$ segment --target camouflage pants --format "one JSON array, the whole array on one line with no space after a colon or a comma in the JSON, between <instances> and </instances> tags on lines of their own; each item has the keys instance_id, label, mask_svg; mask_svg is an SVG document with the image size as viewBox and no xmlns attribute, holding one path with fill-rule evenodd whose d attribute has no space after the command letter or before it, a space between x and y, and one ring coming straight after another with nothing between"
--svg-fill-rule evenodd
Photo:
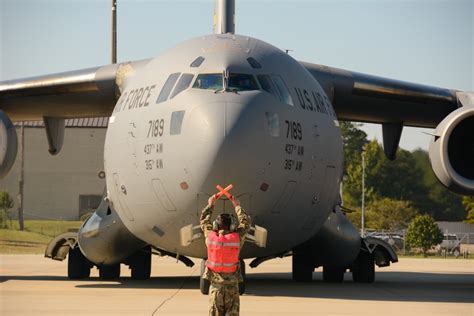
<instances>
[{"instance_id":1,"label":"camouflage pants","mask_svg":"<svg viewBox=\"0 0 474 316\"><path fill-rule=\"evenodd\" d=\"M210 305L209 316L238 316L240 303L238 282L235 283L222 285L220 284L215 284L211 283L209 291L209 301Z\"/></svg>"}]
</instances>

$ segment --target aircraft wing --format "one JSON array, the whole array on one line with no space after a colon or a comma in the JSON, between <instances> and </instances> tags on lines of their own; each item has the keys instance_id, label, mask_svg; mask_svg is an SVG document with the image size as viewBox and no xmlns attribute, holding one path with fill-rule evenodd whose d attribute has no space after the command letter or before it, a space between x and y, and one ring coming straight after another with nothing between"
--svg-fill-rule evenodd
<instances>
[{"instance_id":1,"label":"aircraft wing","mask_svg":"<svg viewBox=\"0 0 474 316\"><path fill-rule=\"evenodd\" d=\"M383 146L386 157L391 160L395 159L402 132L404 126L435 128L429 151L430 159L433 170L440 182L453 192L470 195L474 194L474 168L471 162L474 148L474 93L427 86L423 85L378 77L310 63L301 63L321 85L333 105L339 120L355 121L382 124Z\"/></svg>"},{"instance_id":2,"label":"aircraft wing","mask_svg":"<svg viewBox=\"0 0 474 316\"><path fill-rule=\"evenodd\" d=\"M456 90L444 89L390 79L314 64L301 63L322 86L328 96L331 100L339 120L387 124L399 124L407 126L434 128L449 114L460 107Z\"/></svg>"},{"instance_id":3,"label":"aircraft wing","mask_svg":"<svg viewBox=\"0 0 474 316\"><path fill-rule=\"evenodd\" d=\"M140 67L146 64L149 60L143 60L135 62L116 64L68 72L9 81L0 82L0 108L12 121L35 120L41 120L46 117L66 119L71 118L89 117L110 116L118 98L126 83Z\"/></svg>"}]
</instances>

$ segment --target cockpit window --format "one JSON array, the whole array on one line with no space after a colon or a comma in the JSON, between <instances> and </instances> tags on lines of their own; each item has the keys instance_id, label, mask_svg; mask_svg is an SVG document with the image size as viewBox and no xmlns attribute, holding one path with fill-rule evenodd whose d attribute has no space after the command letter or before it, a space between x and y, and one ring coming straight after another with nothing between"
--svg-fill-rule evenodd
<instances>
[{"instance_id":1,"label":"cockpit window","mask_svg":"<svg viewBox=\"0 0 474 316\"><path fill-rule=\"evenodd\" d=\"M263 90L273 95L277 98L280 99L280 97L274 86L272 81L269 75L257 75L258 79Z\"/></svg>"},{"instance_id":2,"label":"cockpit window","mask_svg":"<svg viewBox=\"0 0 474 316\"><path fill-rule=\"evenodd\" d=\"M276 75L272 75L271 78L280 95L281 101L285 103L290 105L294 105L292 98L286 85L281 77Z\"/></svg>"},{"instance_id":3,"label":"cockpit window","mask_svg":"<svg viewBox=\"0 0 474 316\"><path fill-rule=\"evenodd\" d=\"M282 102L290 105L294 105L292 98L290 94L286 85L281 77L277 75L271 75L273 76L265 75L258 75L258 79L264 91L268 92L274 96Z\"/></svg>"},{"instance_id":4,"label":"cockpit window","mask_svg":"<svg viewBox=\"0 0 474 316\"><path fill-rule=\"evenodd\" d=\"M261 64L255 59L252 57L248 57L250 58L247 58L248 63L250 64L252 68L258 69L262 68Z\"/></svg>"},{"instance_id":5,"label":"cockpit window","mask_svg":"<svg viewBox=\"0 0 474 316\"><path fill-rule=\"evenodd\" d=\"M158 97L156 103L160 103L166 101L168 98L169 94L170 94L172 89L180 75L180 73L174 73L170 75L166 81Z\"/></svg>"},{"instance_id":6,"label":"cockpit window","mask_svg":"<svg viewBox=\"0 0 474 316\"><path fill-rule=\"evenodd\" d=\"M236 74L230 73L229 78L228 87L229 91L237 91L235 92L245 91L260 90L255 79L252 75L248 74ZM223 74L199 74L192 88L205 89L210 89L215 91L223 89Z\"/></svg>"},{"instance_id":7,"label":"cockpit window","mask_svg":"<svg viewBox=\"0 0 474 316\"><path fill-rule=\"evenodd\" d=\"M172 95L171 93L170 99L174 98L177 95L189 87L193 79L194 75L192 74L191 74L184 73L179 80L174 89Z\"/></svg>"},{"instance_id":8,"label":"cockpit window","mask_svg":"<svg viewBox=\"0 0 474 316\"><path fill-rule=\"evenodd\" d=\"M259 90L259 88L253 76L248 74L233 74L231 73L229 77L229 89L232 91L246 91Z\"/></svg>"},{"instance_id":9,"label":"cockpit window","mask_svg":"<svg viewBox=\"0 0 474 316\"><path fill-rule=\"evenodd\" d=\"M204 89L217 90L221 90L223 87L223 83L222 74L199 74L193 86L193 88Z\"/></svg>"}]
</instances>

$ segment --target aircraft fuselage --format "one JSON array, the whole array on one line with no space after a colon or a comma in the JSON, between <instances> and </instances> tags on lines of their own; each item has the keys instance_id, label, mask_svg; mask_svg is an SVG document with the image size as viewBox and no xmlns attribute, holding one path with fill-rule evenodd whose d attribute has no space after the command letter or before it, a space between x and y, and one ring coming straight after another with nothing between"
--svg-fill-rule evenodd
<instances>
[{"instance_id":1,"label":"aircraft fuselage","mask_svg":"<svg viewBox=\"0 0 474 316\"><path fill-rule=\"evenodd\" d=\"M318 82L293 58L273 46L252 38L230 34L204 36L183 43L154 59L138 71L126 85L111 117L105 143L104 158L109 202L129 231L138 238L158 248L192 257L206 257L204 240L200 239L185 247L180 245L179 229L189 224L198 225L201 210L207 203L208 197L216 192L215 185L234 184L232 193L236 195L251 217L253 223L268 229L268 240L265 249L248 244L242 251L242 258L263 256L283 252L309 239L318 232L337 202L343 163L342 139L338 122L328 98ZM216 216L219 212L233 213L230 201L219 200L215 209Z\"/></svg>"}]
</instances>

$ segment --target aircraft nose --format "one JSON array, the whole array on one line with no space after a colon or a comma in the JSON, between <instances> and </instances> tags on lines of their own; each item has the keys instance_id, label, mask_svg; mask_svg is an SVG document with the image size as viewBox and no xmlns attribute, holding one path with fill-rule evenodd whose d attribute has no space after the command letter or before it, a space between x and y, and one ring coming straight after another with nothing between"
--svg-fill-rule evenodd
<instances>
[{"instance_id":1,"label":"aircraft nose","mask_svg":"<svg viewBox=\"0 0 474 316\"><path fill-rule=\"evenodd\" d=\"M189 168L193 173L203 192L213 193L217 184L225 185L232 182L236 188L235 192L241 192L242 188L238 189L238 185L248 186L248 172L252 162L251 157L259 153L255 144L258 140L251 141L253 136L258 133L258 129L251 125L255 124L250 105L242 103L220 102L202 104L194 109L190 116L190 151L191 155L187 158Z\"/></svg>"}]
</instances>

